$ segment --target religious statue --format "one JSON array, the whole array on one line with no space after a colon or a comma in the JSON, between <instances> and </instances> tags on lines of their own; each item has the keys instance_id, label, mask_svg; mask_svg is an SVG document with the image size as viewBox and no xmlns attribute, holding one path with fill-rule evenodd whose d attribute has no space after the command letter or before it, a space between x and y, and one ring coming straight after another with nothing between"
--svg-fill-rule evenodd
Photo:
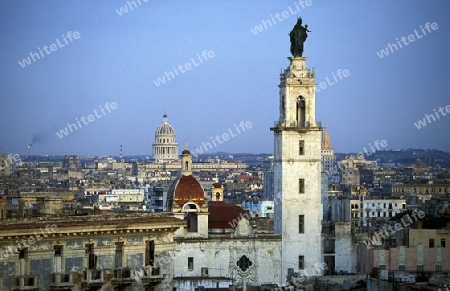
<instances>
[{"instance_id":1,"label":"religious statue","mask_svg":"<svg viewBox=\"0 0 450 291\"><path fill-rule=\"evenodd\" d=\"M306 24L303 28L302 23L302 19L300 18L299 17L296 24L289 34L290 38L291 45L290 50L294 58L295 57L301 57L303 53L303 45L307 37L307 32L312 32L308 30L308 26Z\"/></svg>"}]
</instances>

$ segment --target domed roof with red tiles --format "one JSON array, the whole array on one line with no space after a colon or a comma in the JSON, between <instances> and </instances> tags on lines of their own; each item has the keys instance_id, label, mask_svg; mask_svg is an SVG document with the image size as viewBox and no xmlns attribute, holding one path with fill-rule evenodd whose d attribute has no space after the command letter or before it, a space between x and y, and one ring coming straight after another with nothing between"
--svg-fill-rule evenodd
<instances>
[{"instance_id":1,"label":"domed roof with red tiles","mask_svg":"<svg viewBox=\"0 0 450 291\"><path fill-rule=\"evenodd\" d=\"M168 194L168 198L169 204L174 203L181 207L186 203L190 201L194 202L200 206L204 204L205 200L204 195L204 191L200 184L196 179L196 178L191 175L183 175L175 181L170 188Z\"/></svg>"},{"instance_id":2,"label":"domed roof with red tiles","mask_svg":"<svg viewBox=\"0 0 450 291\"><path fill-rule=\"evenodd\" d=\"M222 185L219 183L214 183L213 186L213 188L222 188Z\"/></svg>"},{"instance_id":3,"label":"domed roof with red tiles","mask_svg":"<svg viewBox=\"0 0 450 291\"><path fill-rule=\"evenodd\" d=\"M190 156L191 152L188 150L186 149L182 151L182 155L189 154Z\"/></svg>"}]
</instances>

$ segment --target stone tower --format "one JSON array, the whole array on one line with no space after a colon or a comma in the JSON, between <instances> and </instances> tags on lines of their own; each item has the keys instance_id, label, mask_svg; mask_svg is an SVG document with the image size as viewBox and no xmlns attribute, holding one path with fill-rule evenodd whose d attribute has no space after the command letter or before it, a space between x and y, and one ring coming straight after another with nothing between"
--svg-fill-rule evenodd
<instances>
[{"instance_id":1,"label":"stone tower","mask_svg":"<svg viewBox=\"0 0 450 291\"><path fill-rule=\"evenodd\" d=\"M290 66L280 74L279 95L279 119L271 129L274 133L274 192L276 197L274 227L276 233L282 235L282 284L284 284L287 276L293 273L312 275L310 270L318 263L323 262L322 256L321 227L322 214L321 199L321 146L322 128L315 118L315 73L306 66L306 57L289 57Z\"/></svg>"}]
</instances>

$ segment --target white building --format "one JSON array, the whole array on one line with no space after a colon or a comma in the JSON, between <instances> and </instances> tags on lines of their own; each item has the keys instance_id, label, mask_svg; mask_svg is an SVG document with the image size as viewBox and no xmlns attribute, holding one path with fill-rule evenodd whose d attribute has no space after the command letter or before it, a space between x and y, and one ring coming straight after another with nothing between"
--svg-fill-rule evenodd
<instances>
[{"instance_id":1,"label":"white building","mask_svg":"<svg viewBox=\"0 0 450 291\"><path fill-rule=\"evenodd\" d=\"M163 122L157 129L155 133L155 142L152 146L153 150L153 158L157 164L162 162L178 160L178 145L176 142L176 137L174 128L168 123L166 113L163 117Z\"/></svg>"},{"instance_id":2,"label":"white building","mask_svg":"<svg viewBox=\"0 0 450 291\"><path fill-rule=\"evenodd\" d=\"M397 214L407 210L406 207L406 199L365 199L360 202L363 208L362 213L363 216L362 221L363 227L372 226L373 221L387 220ZM357 201L352 200L351 205L357 206Z\"/></svg>"},{"instance_id":3,"label":"white building","mask_svg":"<svg viewBox=\"0 0 450 291\"><path fill-rule=\"evenodd\" d=\"M322 171L330 174L330 170L336 165L336 157L334 153L334 149L331 144L329 134L329 132L323 130L322 135L322 146L321 150L322 164Z\"/></svg>"},{"instance_id":4,"label":"white building","mask_svg":"<svg viewBox=\"0 0 450 291\"><path fill-rule=\"evenodd\" d=\"M140 188L138 189L115 189L111 190L111 192L106 193L104 197L106 203L140 203L144 202L145 188Z\"/></svg>"},{"instance_id":5,"label":"white building","mask_svg":"<svg viewBox=\"0 0 450 291\"><path fill-rule=\"evenodd\" d=\"M294 272L303 275L307 267L323 262L321 230L322 213L321 196L321 145L322 127L315 119L315 73L306 66L306 57L290 57L290 66L280 74L279 111L279 119L271 129L274 133L274 193L281 193L282 202L275 205L275 221L274 230L276 234L282 235L282 272L281 279Z\"/></svg>"}]
</instances>

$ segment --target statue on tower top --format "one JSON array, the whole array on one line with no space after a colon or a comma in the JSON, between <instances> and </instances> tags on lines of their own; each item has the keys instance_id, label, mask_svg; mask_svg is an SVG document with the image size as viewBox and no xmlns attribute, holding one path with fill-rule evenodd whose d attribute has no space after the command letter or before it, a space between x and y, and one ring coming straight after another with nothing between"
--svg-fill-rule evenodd
<instances>
[{"instance_id":1,"label":"statue on tower top","mask_svg":"<svg viewBox=\"0 0 450 291\"><path fill-rule=\"evenodd\" d=\"M302 25L302 20L301 18L297 18L297 22L289 34L290 38L291 45L290 50L294 58L295 57L302 57L303 51L304 43L307 37L308 37L307 32L310 32L307 25L303 26Z\"/></svg>"}]
</instances>

